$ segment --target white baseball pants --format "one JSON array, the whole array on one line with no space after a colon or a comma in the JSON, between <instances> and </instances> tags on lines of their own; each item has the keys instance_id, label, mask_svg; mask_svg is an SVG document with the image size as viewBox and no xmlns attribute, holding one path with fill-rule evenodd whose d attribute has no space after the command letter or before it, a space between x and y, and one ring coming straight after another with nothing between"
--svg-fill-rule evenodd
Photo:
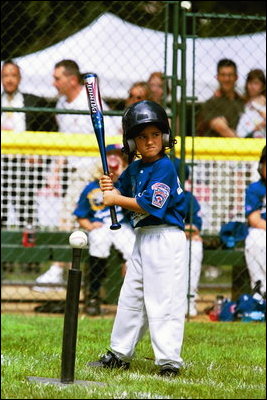
<instances>
[{"instance_id":1,"label":"white baseball pants","mask_svg":"<svg viewBox=\"0 0 267 400\"><path fill-rule=\"evenodd\" d=\"M188 256L185 233L177 227L160 225L162 226L136 228L136 240L132 256L129 261L125 278L120 294L116 316L111 337L111 349L117 356L126 361L132 358L137 344L142 337L148 326L156 365L170 364L178 368L182 365L181 351L183 340L186 304L187 284Z\"/></svg>"},{"instance_id":2,"label":"white baseball pants","mask_svg":"<svg viewBox=\"0 0 267 400\"><path fill-rule=\"evenodd\" d=\"M201 273L202 264L203 256L203 241L191 240L191 247L190 245L190 241L188 240L187 239L188 255L190 249L191 253L191 257L190 255L189 260L190 266L189 264L190 272L189 292L192 296L196 296L200 277Z\"/></svg>"},{"instance_id":3,"label":"white baseball pants","mask_svg":"<svg viewBox=\"0 0 267 400\"><path fill-rule=\"evenodd\" d=\"M262 229L254 228L249 228L249 232L246 238L245 243L245 255L247 266L249 273L251 281L251 288L254 288L255 284L257 280L261 280L262 285L261 287L262 295L266 290L266 230Z\"/></svg>"},{"instance_id":4,"label":"white baseball pants","mask_svg":"<svg viewBox=\"0 0 267 400\"><path fill-rule=\"evenodd\" d=\"M111 230L110 228L111 222L105 224L99 228L94 229L88 233L89 251L89 255L100 258L108 258L110 254L112 244L118 251L120 251L126 261L131 257L135 240L135 233L132 227L128 224L122 223L120 229L116 230Z\"/></svg>"}]
</instances>

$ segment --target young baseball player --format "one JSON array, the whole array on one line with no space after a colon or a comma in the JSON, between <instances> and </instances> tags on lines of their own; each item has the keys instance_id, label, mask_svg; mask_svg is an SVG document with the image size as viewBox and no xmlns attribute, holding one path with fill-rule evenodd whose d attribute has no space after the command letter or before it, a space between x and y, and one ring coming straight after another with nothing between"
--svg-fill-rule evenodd
<instances>
[{"instance_id":1,"label":"young baseball player","mask_svg":"<svg viewBox=\"0 0 267 400\"><path fill-rule=\"evenodd\" d=\"M77 218L80 227L88 232L89 254L89 273L85 280L85 313L92 316L101 314L101 306L100 289L105 277L106 265L112 245L121 253L125 263L131 256L135 239L135 235L127 217L120 207L116 207L116 211L118 220L121 224L121 229L114 231L110 230L111 221L109 208L103 204L103 194L99 185L99 179L103 172L102 168L97 165L94 175L95 180L87 184L81 193L75 209L73 213ZM122 145L116 144L106 145L107 160L109 171L113 173L114 181L115 186L118 178L126 166L125 158L121 150Z\"/></svg>"},{"instance_id":2,"label":"young baseball player","mask_svg":"<svg viewBox=\"0 0 267 400\"><path fill-rule=\"evenodd\" d=\"M245 202L245 212L249 227L249 232L245 242L245 253L246 261L251 281L251 287L254 288L256 284L260 283L260 290L262 295L266 296L266 145L262 151L259 163L258 171L260 175L260 179L256 182L251 183L246 189Z\"/></svg>"},{"instance_id":3,"label":"young baseball player","mask_svg":"<svg viewBox=\"0 0 267 400\"><path fill-rule=\"evenodd\" d=\"M185 224L185 232L187 240L189 259L189 278L188 291L189 295L188 310L188 314L192 317L197 316L197 311L196 302L198 286L200 277L203 257L203 241L200 234L201 233L202 225L201 208L197 199L191 191L184 190L186 207ZM180 159L174 158L174 163L178 176L180 172ZM189 180L190 171L187 165L185 167L185 181Z\"/></svg>"},{"instance_id":4,"label":"young baseball player","mask_svg":"<svg viewBox=\"0 0 267 400\"><path fill-rule=\"evenodd\" d=\"M136 232L136 240L132 256L128 263L123 285L120 293L117 311L111 336L110 349L99 361L88 363L89 366L128 369L137 344L148 327L155 358L155 364L160 367L159 372L162 376L176 376L182 364L181 351L183 341L187 286L187 266L188 258L184 225L185 209L183 192L174 165L165 153L165 147L173 147L174 143L165 110L155 102L145 100L135 103L126 110L122 118L124 151L129 156L129 165L119 178L118 190L114 188L111 177L103 176L100 180L100 186L103 191L105 205L118 205L131 211L131 220Z\"/></svg>"}]
</instances>

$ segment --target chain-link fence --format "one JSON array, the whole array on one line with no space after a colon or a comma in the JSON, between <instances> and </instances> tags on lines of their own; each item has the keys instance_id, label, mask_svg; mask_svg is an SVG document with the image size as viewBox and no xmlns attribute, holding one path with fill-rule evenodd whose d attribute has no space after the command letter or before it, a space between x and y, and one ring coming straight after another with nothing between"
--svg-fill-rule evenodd
<instances>
[{"instance_id":1,"label":"chain-link fence","mask_svg":"<svg viewBox=\"0 0 267 400\"><path fill-rule=\"evenodd\" d=\"M2 2L3 28L2 61L12 58L20 69L19 90L26 95L14 97L8 95L12 90L12 76L7 76L7 80L2 97L2 135L1 204L3 239L2 265L4 288L3 295L4 307L18 301L35 303L64 298L64 291L47 290L45 283L59 287L65 284L67 262L71 261L67 238L69 232L80 227L73 213L80 195L86 186L99 172L100 162L83 87L79 101L68 100L62 103L62 95L67 94L57 81L61 78L56 73L56 64L63 60L72 60L77 63L81 76L86 72L98 73L104 105L107 144L122 143L121 117L132 85L137 82L147 82L153 72L162 72L162 103L168 112L173 132L177 139L175 154L182 159L181 180L185 179L184 160L190 165L190 175L185 188L192 189L201 207L203 225L204 251L211 250L218 254L222 247L219 236L221 226L230 221L246 222L244 208L245 190L249 183L260 179L257 171L260 152L264 144L262 139L234 139L199 137L197 123L202 104L218 90L217 63L224 58L234 60L238 69L237 92L244 95L247 73L254 69L266 70L265 17L200 14L188 13L180 7L180 2L116 2ZM95 267L94 273L100 275L101 287L99 295L104 303L116 303L123 276L123 257L110 245L111 252L106 266ZM216 259L204 257L200 286L214 284L221 291L233 265L238 263L221 258L218 268ZM36 246L29 249L22 245L22 237L30 221L37 232ZM93 276L88 271L84 275L85 279L84 302ZM99 197L97 192L90 197L95 213L100 209ZM62 232L62 236L49 240L47 236L37 236L49 233ZM95 260L84 258L84 268L90 270ZM32 290L38 279L41 292ZM56 265L52 274L40 277ZM41 253L39 259L34 252L34 248ZM242 282L240 292L245 290ZM126 239L127 245L132 239Z\"/></svg>"}]
</instances>

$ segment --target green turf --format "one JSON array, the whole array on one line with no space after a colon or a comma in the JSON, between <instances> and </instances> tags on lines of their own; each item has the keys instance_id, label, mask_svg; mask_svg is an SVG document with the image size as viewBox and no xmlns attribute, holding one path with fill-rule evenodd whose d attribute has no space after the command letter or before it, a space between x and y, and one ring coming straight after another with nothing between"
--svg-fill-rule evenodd
<instances>
[{"instance_id":1,"label":"green turf","mask_svg":"<svg viewBox=\"0 0 267 400\"><path fill-rule=\"evenodd\" d=\"M153 352L147 335L139 344L129 371L108 370L94 369L87 367L86 363L98 358L108 347L113 318L99 318L79 317L77 337L75 373L75 380L82 380L105 383L105 387L94 384L86 386L75 384L61 386L50 384L28 382L27 377L61 378L61 358L64 316L31 316L2 314L2 348L1 352L2 374L1 397L5 399L162 399L265 399L265 369L266 361L265 343L266 327L264 323L186 322L184 345L182 354L185 364L180 376L174 379L168 379L157 376L158 370L153 361Z\"/></svg>"}]
</instances>

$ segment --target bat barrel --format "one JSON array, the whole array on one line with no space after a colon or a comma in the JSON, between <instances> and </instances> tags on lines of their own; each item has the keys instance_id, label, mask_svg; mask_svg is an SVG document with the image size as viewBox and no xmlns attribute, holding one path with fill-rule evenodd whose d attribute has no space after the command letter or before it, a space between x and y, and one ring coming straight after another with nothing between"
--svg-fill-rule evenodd
<instances>
[{"instance_id":1,"label":"bat barrel","mask_svg":"<svg viewBox=\"0 0 267 400\"><path fill-rule=\"evenodd\" d=\"M84 79L86 90L91 117L92 122L97 140L102 162L103 169L105 175L109 175L105 146L105 139L104 124L100 92L99 88L97 75L93 73L89 73L84 76ZM122 226L118 223L115 208L114 206L110 208L110 212L112 223L110 229L115 230L120 228Z\"/></svg>"}]
</instances>

